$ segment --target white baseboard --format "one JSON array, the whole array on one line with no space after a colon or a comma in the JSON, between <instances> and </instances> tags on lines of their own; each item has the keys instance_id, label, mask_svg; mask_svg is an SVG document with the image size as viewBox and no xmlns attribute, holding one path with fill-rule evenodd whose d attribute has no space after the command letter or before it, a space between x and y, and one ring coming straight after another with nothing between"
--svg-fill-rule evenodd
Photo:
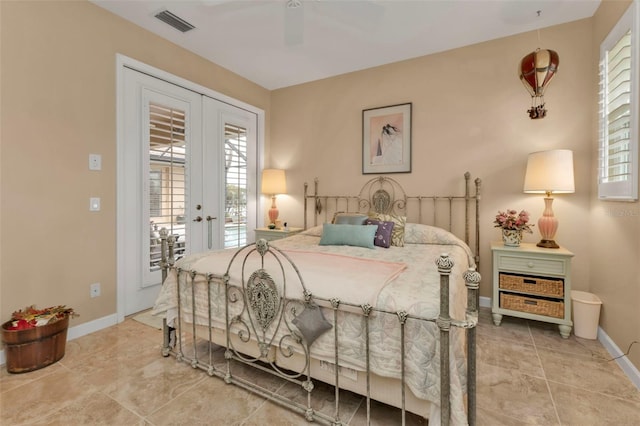
<instances>
[{"instance_id":1,"label":"white baseboard","mask_svg":"<svg viewBox=\"0 0 640 426\"><path fill-rule=\"evenodd\" d=\"M83 336L103 329L111 326L117 324L117 314L113 314L69 328L67 332L67 341L73 340ZM4 350L0 350L0 365L5 365L6 359Z\"/></svg>"},{"instance_id":2,"label":"white baseboard","mask_svg":"<svg viewBox=\"0 0 640 426\"><path fill-rule=\"evenodd\" d=\"M640 390L640 372L627 357L622 355L624 354L608 335L604 332L602 328L598 327L598 331L597 338L613 358L620 357L615 360L623 371L629 378L636 387Z\"/></svg>"},{"instance_id":3,"label":"white baseboard","mask_svg":"<svg viewBox=\"0 0 640 426\"><path fill-rule=\"evenodd\" d=\"M492 300L490 297L482 297L482 295L479 299L480 308L481 307L489 307L490 309Z\"/></svg>"}]
</instances>

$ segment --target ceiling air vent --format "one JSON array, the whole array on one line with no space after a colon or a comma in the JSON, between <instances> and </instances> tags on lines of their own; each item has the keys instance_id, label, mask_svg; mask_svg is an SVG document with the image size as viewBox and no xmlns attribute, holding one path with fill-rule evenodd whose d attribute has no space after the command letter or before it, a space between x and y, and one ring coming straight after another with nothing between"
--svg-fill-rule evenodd
<instances>
[{"instance_id":1,"label":"ceiling air vent","mask_svg":"<svg viewBox=\"0 0 640 426\"><path fill-rule=\"evenodd\" d=\"M187 22L181 18L166 10L156 13L155 17L160 20L180 31L184 33L191 30L195 28L193 25Z\"/></svg>"}]
</instances>

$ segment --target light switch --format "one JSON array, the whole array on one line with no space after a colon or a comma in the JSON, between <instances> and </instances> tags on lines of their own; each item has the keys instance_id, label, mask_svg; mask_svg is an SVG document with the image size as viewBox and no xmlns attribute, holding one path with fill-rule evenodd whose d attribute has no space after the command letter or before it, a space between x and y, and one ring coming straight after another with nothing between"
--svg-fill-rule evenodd
<instances>
[{"instance_id":1,"label":"light switch","mask_svg":"<svg viewBox=\"0 0 640 426\"><path fill-rule=\"evenodd\" d=\"M90 211L100 211L100 201L101 201L99 197L93 197L91 198L90 199Z\"/></svg>"},{"instance_id":2,"label":"light switch","mask_svg":"<svg viewBox=\"0 0 640 426\"><path fill-rule=\"evenodd\" d=\"M99 154L89 154L89 169L92 170L101 170L101 155Z\"/></svg>"}]
</instances>

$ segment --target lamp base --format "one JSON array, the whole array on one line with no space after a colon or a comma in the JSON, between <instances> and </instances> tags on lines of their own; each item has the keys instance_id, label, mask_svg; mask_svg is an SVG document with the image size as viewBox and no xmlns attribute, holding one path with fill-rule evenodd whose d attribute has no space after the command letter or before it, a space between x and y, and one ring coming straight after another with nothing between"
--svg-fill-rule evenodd
<instances>
[{"instance_id":1,"label":"lamp base","mask_svg":"<svg viewBox=\"0 0 640 426\"><path fill-rule=\"evenodd\" d=\"M559 248L559 246L554 240L550 240L543 239L535 245L539 246L538 247L546 248L550 248L554 249Z\"/></svg>"}]
</instances>

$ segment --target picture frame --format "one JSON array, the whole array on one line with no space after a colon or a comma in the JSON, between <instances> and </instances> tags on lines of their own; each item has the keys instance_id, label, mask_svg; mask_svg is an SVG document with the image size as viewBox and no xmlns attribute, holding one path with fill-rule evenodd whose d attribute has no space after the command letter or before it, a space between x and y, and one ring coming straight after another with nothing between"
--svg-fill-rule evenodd
<instances>
[{"instance_id":1,"label":"picture frame","mask_svg":"<svg viewBox=\"0 0 640 426\"><path fill-rule=\"evenodd\" d=\"M363 119L362 164L362 174L407 173L411 173L411 127L412 103L400 104L363 110L362 115Z\"/></svg>"}]
</instances>

